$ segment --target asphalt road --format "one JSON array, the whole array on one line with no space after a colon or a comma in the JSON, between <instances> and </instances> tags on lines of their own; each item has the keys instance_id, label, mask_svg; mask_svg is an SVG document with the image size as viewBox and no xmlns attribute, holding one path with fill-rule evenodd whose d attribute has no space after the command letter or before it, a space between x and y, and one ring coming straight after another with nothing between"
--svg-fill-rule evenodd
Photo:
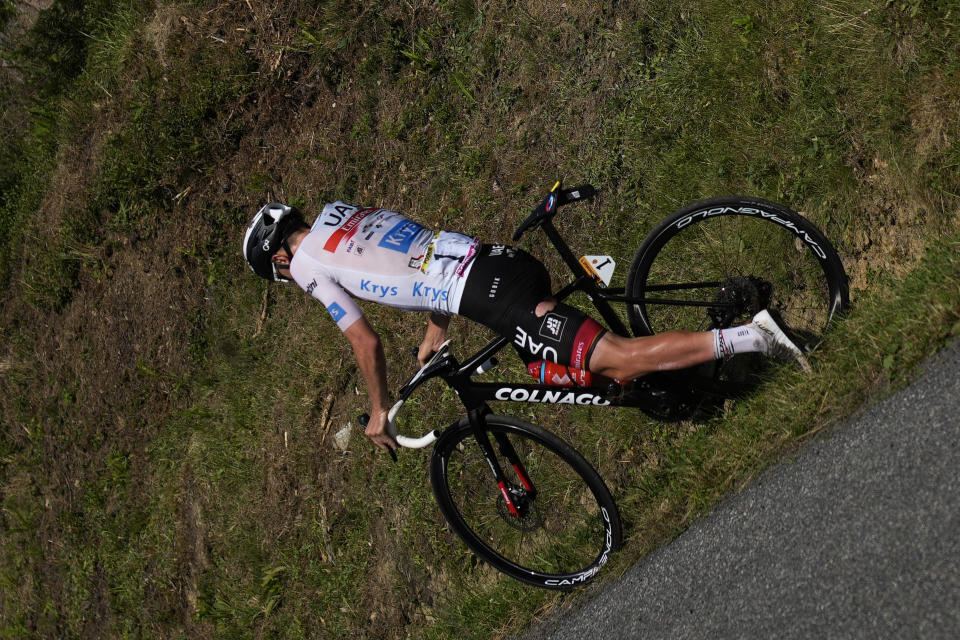
<instances>
[{"instance_id":1,"label":"asphalt road","mask_svg":"<svg viewBox=\"0 0 960 640\"><path fill-rule=\"evenodd\" d=\"M771 469L742 492L725 501L670 544L648 556L577 611L566 613L526 633L527 640L647 638L925 638L960 639L960 342L956 342L922 367L925 372L914 384L812 442L791 461Z\"/></svg>"}]
</instances>

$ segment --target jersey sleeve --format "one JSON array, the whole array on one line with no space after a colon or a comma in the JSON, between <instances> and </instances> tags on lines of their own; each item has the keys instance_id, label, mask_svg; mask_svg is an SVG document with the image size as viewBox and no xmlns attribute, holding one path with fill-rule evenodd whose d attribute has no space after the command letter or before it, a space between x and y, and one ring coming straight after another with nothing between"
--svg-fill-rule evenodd
<instances>
[{"instance_id":1,"label":"jersey sleeve","mask_svg":"<svg viewBox=\"0 0 960 640\"><path fill-rule=\"evenodd\" d=\"M362 311L356 302L342 287L329 277L314 273L308 278L298 279L296 273L292 273L296 282L311 296L321 302L342 332L345 331L355 322L364 316Z\"/></svg>"},{"instance_id":2,"label":"jersey sleeve","mask_svg":"<svg viewBox=\"0 0 960 640\"><path fill-rule=\"evenodd\" d=\"M321 302L341 330L344 331L363 316L362 310L352 297L342 288L331 280L326 280L323 285L319 284L310 295Z\"/></svg>"}]
</instances>

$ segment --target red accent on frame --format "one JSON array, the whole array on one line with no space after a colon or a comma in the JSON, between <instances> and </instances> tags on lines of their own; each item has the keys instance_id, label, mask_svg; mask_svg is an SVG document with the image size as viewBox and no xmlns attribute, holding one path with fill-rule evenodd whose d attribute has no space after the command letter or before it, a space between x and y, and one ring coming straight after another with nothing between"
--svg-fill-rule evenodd
<instances>
[{"instance_id":1,"label":"red accent on frame","mask_svg":"<svg viewBox=\"0 0 960 640\"><path fill-rule=\"evenodd\" d=\"M533 490L532 484L528 478L524 467L519 463L513 465L515 471L524 487L528 492Z\"/></svg>"},{"instance_id":2,"label":"red accent on frame","mask_svg":"<svg viewBox=\"0 0 960 640\"><path fill-rule=\"evenodd\" d=\"M519 517L519 512L514 505L512 501L506 488L505 483L501 481L498 484L502 495L508 507L511 514L515 517Z\"/></svg>"}]
</instances>

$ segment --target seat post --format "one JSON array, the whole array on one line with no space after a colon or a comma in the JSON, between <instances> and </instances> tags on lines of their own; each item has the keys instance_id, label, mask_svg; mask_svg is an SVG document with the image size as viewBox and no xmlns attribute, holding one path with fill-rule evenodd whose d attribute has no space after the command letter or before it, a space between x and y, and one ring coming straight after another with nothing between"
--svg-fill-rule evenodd
<instances>
[{"instance_id":1,"label":"seat post","mask_svg":"<svg viewBox=\"0 0 960 640\"><path fill-rule=\"evenodd\" d=\"M585 270L557 230L550 219L546 219L541 226L548 238L557 250L561 257L571 270L576 279L570 286L586 293L607 325L614 333L625 336L629 334L621 319L599 293L598 286L592 277L587 276Z\"/></svg>"}]
</instances>

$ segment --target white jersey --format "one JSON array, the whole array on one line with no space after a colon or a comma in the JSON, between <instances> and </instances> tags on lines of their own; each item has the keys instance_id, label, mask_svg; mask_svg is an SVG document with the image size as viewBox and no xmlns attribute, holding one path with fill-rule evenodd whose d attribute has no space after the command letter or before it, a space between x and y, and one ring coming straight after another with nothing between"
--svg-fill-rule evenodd
<instances>
[{"instance_id":1,"label":"white jersey","mask_svg":"<svg viewBox=\"0 0 960 640\"><path fill-rule=\"evenodd\" d=\"M353 297L409 310L430 311L450 315L457 313L466 278L479 245L478 240L458 233L430 231L396 211L373 208L361 208L341 202L326 205L299 246L289 267L293 280L309 294L322 302L341 330L345 330L363 315Z\"/></svg>"}]
</instances>

